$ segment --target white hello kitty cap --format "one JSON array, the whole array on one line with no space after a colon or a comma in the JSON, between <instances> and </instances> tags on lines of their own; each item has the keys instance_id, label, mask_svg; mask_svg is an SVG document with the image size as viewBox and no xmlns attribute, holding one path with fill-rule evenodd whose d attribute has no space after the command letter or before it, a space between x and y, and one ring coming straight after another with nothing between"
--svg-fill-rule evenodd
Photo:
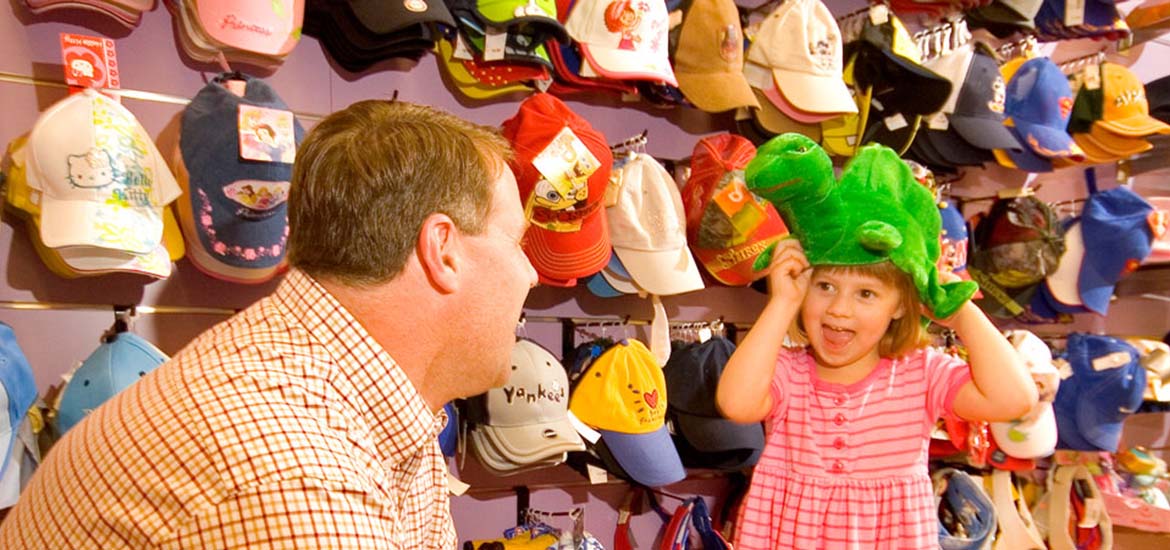
<instances>
[{"instance_id":1,"label":"white hello kitty cap","mask_svg":"<svg viewBox=\"0 0 1170 550\"><path fill-rule=\"evenodd\" d=\"M29 133L26 180L32 192L40 194L40 234L45 245L52 248L89 246L147 255L160 246L163 230L163 207L180 196L181 190L149 135L133 115L119 103L88 88L61 100L43 112Z\"/></svg>"}]
</instances>

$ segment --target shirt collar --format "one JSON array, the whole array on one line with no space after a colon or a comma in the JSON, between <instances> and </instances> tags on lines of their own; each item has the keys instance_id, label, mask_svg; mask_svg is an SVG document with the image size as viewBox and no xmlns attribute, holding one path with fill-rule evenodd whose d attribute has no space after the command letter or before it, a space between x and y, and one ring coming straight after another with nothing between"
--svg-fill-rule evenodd
<instances>
[{"instance_id":1,"label":"shirt collar","mask_svg":"<svg viewBox=\"0 0 1170 550\"><path fill-rule=\"evenodd\" d=\"M330 359L336 371L331 381L344 400L345 406L353 409L369 424L374 445L391 463L400 463L414 455L427 443L437 443L437 435L443 422L429 407L410 379L390 355L342 304L314 279L297 269L291 269L273 295L274 302L287 311L294 322L300 324Z\"/></svg>"}]
</instances>

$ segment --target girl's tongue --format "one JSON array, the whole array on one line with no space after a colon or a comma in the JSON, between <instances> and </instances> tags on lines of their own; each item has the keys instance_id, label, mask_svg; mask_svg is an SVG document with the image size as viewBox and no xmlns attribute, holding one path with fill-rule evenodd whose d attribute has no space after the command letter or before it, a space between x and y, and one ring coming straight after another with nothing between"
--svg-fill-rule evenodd
<instances>
[{"instance_id":1,"label":"girl's tongue","mask_svg":"<svg viewBox=\"0 0 1170 550\"><path fill-rule=\"evenodd\" d=\"M841 348L847 345L854 336L854 332L850 330L831 327L827 325L823 325L822 331L825 342L830 346L836 348Z\"/></svg>"}]
</instances>

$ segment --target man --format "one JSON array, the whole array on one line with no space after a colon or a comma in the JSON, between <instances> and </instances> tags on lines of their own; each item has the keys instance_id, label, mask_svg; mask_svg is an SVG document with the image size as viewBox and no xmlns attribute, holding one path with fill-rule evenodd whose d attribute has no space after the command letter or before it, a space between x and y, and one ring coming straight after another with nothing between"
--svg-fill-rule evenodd
<instances>
[{"instance_id":1,"label":"man","mask_svg":"<svg viewBox=\"0 0 1170 550\"><path fill-rule=\"evenodd\" d=\"M508 167L509 145L493 131L426 107L398 102L362 101L324 119L309 135L298 150L289 199L290 271L273 294L199 337L171 360L87 416L55 445L0 530L0 548L404 548L455 548L456 541L447 494L447 468L435 440L442 423L436 412L452 398L476 394L506 382L515 325L536 275L520 247L526 224L514 177Z\"/></svg>"}]
</instances>

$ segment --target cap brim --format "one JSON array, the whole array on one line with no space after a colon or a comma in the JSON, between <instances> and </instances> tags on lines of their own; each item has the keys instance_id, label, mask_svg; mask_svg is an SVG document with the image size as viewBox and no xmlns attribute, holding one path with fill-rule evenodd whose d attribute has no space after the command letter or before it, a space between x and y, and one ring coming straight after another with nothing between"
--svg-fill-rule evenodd
<instances>
[{"instance_id":1,"label":"cap brim","mask_svg":"<svg viewBox=\"0 0 1170 550\"><path fill-rule=\"evenodd\" d=\"M1084 159L1084 154L1076 144L1070 135L1062 129L1056 129L1051 127L1022 120L1016 120L1014 129L1021 142L1039 156L1050 159L1055 158L1066 158L1078 162Z\"/></svg>"},{"instance_id":2,"label":"cap brim","mask_svg":"<svg viewBox=\"0 0 1170 550\"><path fill-rule=\"evenodd\" d=\"M802 110L793 105L784 95L782 91L774 84L762 90L765 97L781 112L790 118L798 122L806 124L818 124L823 121L836 117L838 113L814 113Z\"/></svg>"},{"instance_id":3,"label":"cap brim","mask_svg":"<svg viewBox=\"0 0 1170 550\"><path fill-rule=\"evenodd\" d=\"M569 280L589 276L601 270L609 261L611 250L608 228L602 209L598 208L595 212L585 217L579 230L572 233L555 232L535 225L531 226L526 234L526 244L524 249L537 272L549 279Z\"/></svg>"},{"instance_id":4,"label":"cap brim","mask_svg":"<svg viewBox=\"0 0 1170 550\"><path fill-rule=\"evenodd\" d=\"M632 56L630 51L594 45L578 43L580 50L585 59L598 74L607 78L622 80L648 80L665 82L676 87L678 83L668 61L663 58L662 63L648 63L643 56Z\"/></svg>"},{"instance_id":5,"label":"cap brim","mask_svg":"<svg viewBox=\"0 0 1170 550\"><path fill-rule=\"evenodd\" d=\"M1065 251L1061 256L1056 270L1045 278L1044 284L1049 295L1056 304L1071 306L1082 306L1083 302L1078 287L1078 282L1086 252L1084 243L1081 223L1077 221L1067 227L1064 234L1064 243Z\"/></svg>"},{"instance_id":6,"label":"cap brim","mask_svg":"<svg viewBox=\"0 0 1170 550\"><path fill-rule=\"evenodd\" d=\"M699 290L704 288L701 274L688 248L685 245L677 249L658 251L635 250L614 246L614 253L618 255L634 282L649 293L661 296L675 295Z\"/></svg>"},{"instance_id":7,"label":"cap brim","mask_svg":"<svg viewBox=\"0 0 1170 550\"><path fill-rule=\"evenodd\" d=\"M1047 402L1037 403L1037 409L1026 419L1007 422L991 422L990 426L995 442L1003 452L1013 457L1023 459L1033 459L1051 455L1057 443L1057 426L1052 404Z\"/></svg>"},{"instance_id":8,"label":"cap brim","mask_svg":"<svg viewBox=\"0 0 1170 550\"><path fill-rule=\"evenodd\" d=\"M565 452L586 450L584 444L574 428L567 419L523 426L506 427L483 424L479 428L503 457L513 462L524 464L543 461Z\"/></svg>"},{"instance_id":9,"label":"cap brim","mask_svg":"<svg viewBox=\"0 0 1170 550\"><path fill-rule=\"evenodd\" d=\"M686 98L699 109L707 112L718 113L742 107L759 107L756 97L740 71L719 73L692 73L675 70L675 74L679 87Z\"/></svg>"},{"instance_id":10,"label":"cap brim","mask_svg":"<svg viewBox=\"0 0 1170 550\"><path fill-rule=\"evenodd\" d=\"M40 220L40 235L45 245L52 248L71 246L91 246L138 254L148 254L161 243L163 230L162 209L126 208L114 207L92 201L82 200L57 200L45 192L42 196ZM119 234L134 235L135 239L122 239L108 242L93 228L111 226L125 231Z\"/></svg>"},{"instance_id":11,"label":"cap brim","mask_svg":"<svg viewBox=\"0 0 1170 550\"><path fill-rule=\"evenodd\" d=\"M610 298L622 296L625 294L611 286L600 272L589 277L586 282L586 286L589 291L596 296L603 298Z\"/></svg>"},{"instance_id":12,"label":"cap brim","mask_svg":"<svg viewBox=\"0 0 1170 550\"><path fill-rule=\"evenodd\" d=\"M961 137L972 145L985 150L1004 149L1019 149L1021 145L999 119L972 117L960 115L949 115L949 123Z\"/></svg>"},{"instance_id":13,"label":"cap brim","mask_svg":"<svg viewBox=\"0 0 1170 550\"><path fill-rule=\"evenodd\" d=\"M854 113L858 112L856 103L842 77L814 75L804 72L773 68L772 73L774 83L787 100L796 108L811 113L831 114Z\"/></svg>"},{"instance_id":14,"label":"cap brim","mask_svg":"<svg viewBox=\"0 0 1170 550\"><path fill-rule=\"evenodd\" d=\"M641 434L629 434L604 430L599 430L606 446L618 464L635 481L649 487L658 487L684 480L686 473L666 426L662 426L657 431Z\"/></svg>"},{"instance_id":15,"label":"cap brim","mask_svg":"<svg viewBox=\"0 0 1170 550\"><path fill-rule=\"evenodd\" d=\"M1114 133L1131 137L1145 137L1154 134L1170 134L1170 126L1163 122L1150 116L1139 114L1125 119L1113 120L1102 119L1097 123Z\"/></svg>"},{"instance_id":16,"label":"cap brim","mask_svg":"<svg viewBox=\"0 0 1170 550\"><path fill-rule=\"evenodd\" d=\"M990 151L976 147L965 140L956 132L949 130L945 131L922 129L914 142L929 141L932 147L943 157L949 160L952 164L966 166L979 166L994 158Z\"/></svg>"},{"instance_id":17,"label":"cap brim","mask_svg":"<svg viewBox=\"0 0 1170 550\"><path fill-rule=\"evenodd\" d=\"M1153 143L1140 138L1120 135L1107 130L1103 125L1093 125L1086 138L1100 150L1114 156L1127 157L1153 149Z\"/></svg>"},{"instance_id":18,"label":"cap brim","mask_svg":"<svg viewBox=\"0 0 1170 550\"><path fill-rule=\"evenodd\" d=\"M994 151L998 161L1000 153L1004 155L1010 160L1011 167L1030 172L1050 172L1054 170L1051 161L1034 153L1030 147L1025 145L1018 149L1012 149L1000 150ZM1013 127L1010 131L1018 137L1021 134ZM1019 143L1025 144L1024 140L1020 138Z\"/></svg>"},{"instance_id":19,"label":"cap brim","mask_svg":"<svg viewBox=\"0 0 1170 550\"><path fill-rule=\"evenodd\" d=\"M715 452L745 449L763 449L765 439L762 425L758 423L750 424L741 424L725 419L693 415L678 411L674 411L675 428L693 448L704 452Z\"/></svg>"},{"instance_id":20,"label":"cap brim","mask_svg":"<svg viewBox=\"0 0 1170 550\"><path fill-rule=\"evenodd\" d=\"M777 135L791 132L798 133L815 138L820 134L820 124L805 124L794 120L781 112L766 96L763 91L756 88L751 88L758 101L758 108L751 110L752 116L763 130Z\"/></svg>"}]
</instances>

